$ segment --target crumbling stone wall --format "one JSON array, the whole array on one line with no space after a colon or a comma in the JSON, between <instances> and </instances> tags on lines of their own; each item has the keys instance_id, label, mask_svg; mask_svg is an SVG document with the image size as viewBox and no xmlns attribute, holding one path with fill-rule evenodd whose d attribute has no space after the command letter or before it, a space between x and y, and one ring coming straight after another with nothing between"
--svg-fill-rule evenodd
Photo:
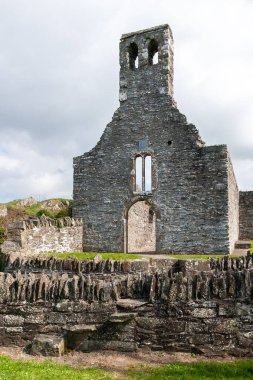
<instances>
[{"instance_id":1,"label":"crumbling stone wall","mask_svg":"<svg viewBox=\"0 0 253 380\"><path fill-rule=\"evenodd\" d=\"M240 229L240 239L242 239L253 240L253 191L246 191L244 192L240 192L239 205L240 203L240 215L239 219Z\"/></svg>"},{"instance_id":2,"label":"crumbling stone wall","mask_svg":"<svg viewBox=\"0 0 253 380\"><path fill-rule=\"evenodd\" d=\"M74 190L73 217L84 218L84 250L116 252L128 251L126 228L129 208L137 201L144 200L150 202L156 213L156 253L231 253L238 233L236 221L231 218L236 218L238 203L237 191L227 147L223 145L209 147L204 145L195 126L188 123L185 116L176 108L173 96L173 36L167 24L158 27L122 36L120 44L120 107L114 114L112 120L107 126L100 140L94 149L74 159ZM152 157L152 191L137 191L134 185L136 173L135 166L135 157L148 155ZM155 40L158 45L159 63L150 65L149 46L151 40ZM129 59L129 49L134 43L138 48L139 67L134 69Z\"/></svg>"},{"instance_id":3,"label":"crumbling stone wall","mask_svg":"<svg viewBox=\"0 0 253 380\"><path fill-rule=\"evenodd\" d=\"M143 272L143 266L132 267L132 263L123 269L119 262L113 267L106 263L96 262L81 264L77 272L71 272L70 267L66 270L62 264L62 270L39 273L24 271L25 266L20 266L20 271L13 271L9 265L6 272L0 274L0 344L4 345L8 344L24 346L38 334L54 334L65 337L69 348L85 351L100 349L110 349L126 351L132 351L138 348L148 347L152 349L173 351L178 350L191 351L199 353L227 353L237 355L252 354L253 340L253 310L252 305L253 283L253 257L249 256L239 259L212 260L204 262L198 261L184 261L163 263L164 267L157 270Z\"/></svg>"},{"instance_id":4,"label":"crumbling stone wall","mask_svg":"<svg viewBox=\"0 0 253 380\"><path fill-rule=\"evenodd\" d=\"M8 237L1 247L3 254L11 255L13 259L18 256L37 255L43 252L78 252L82 251L83 239L83 225L82 220L70 218L68 217L60 219L53 219L43 216L39 218L34 218L22 221L16 221L8 226Z\"/></svg>"}]
</instances>

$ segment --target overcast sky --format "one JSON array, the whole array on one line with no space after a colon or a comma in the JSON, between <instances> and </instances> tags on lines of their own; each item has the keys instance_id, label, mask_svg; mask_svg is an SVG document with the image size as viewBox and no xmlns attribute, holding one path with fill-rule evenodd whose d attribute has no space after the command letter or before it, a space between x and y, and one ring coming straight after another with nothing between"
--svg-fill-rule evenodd
<instances>
[{"instance_id":1,"label":"overcast sky","mask_svg":"<svg viewBox=\"0 0 253 380\"><path fill-rule=\"evenodd\" d=\"M175 95L179 110L198 128L207 145L227 144L231 154L238 183L240 190L253 190L253 0L68 0L0 0L0 196L0 202L26 197L31 195L41 199L52 197L72 197L72 158L89 150L95 145L118 105L118 78L119 74L118 47L121 34L166 23L170 24L174 35Z\"/></svg>"}]
</instances>

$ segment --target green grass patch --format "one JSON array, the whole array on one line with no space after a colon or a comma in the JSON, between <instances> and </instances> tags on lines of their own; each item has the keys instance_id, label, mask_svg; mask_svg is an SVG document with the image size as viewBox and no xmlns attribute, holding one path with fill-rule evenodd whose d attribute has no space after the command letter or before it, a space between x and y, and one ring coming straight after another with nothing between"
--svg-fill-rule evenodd
<instances>
[{"instance_id":1,"label":"green grass patch","mask_svg":"<svg viewBox=\"0 0 253 380\"><path fill-rule=\"evenodd\" d=\"M44 362L40 363L32 361L13 360L7 357L0 357L0 380L69 380L112 380L113 378L105 371L98 369L92 368L80 369L72 368L67 365L56 365L49 361Z\"/></svg>"},{"instance_id":2,"label":"green grass patch","mask_svg":"<svg viewBox=\"0 0 253 380\"><path fill-rule=\"evenodd\" d=\"M96 252L98 253L80 252L57 252L59 253L53 252L46 252L41 254L42 256L59 258L61 259L70 258L74 258L84 260L90 259L91 261L97 254L101 255L103 259L122 260L133 260L145 258L141 254L137 254L115 253L102 253ZM240 257L240 255L196 255L192 254L192 255L170 254L166 255L168 259L183 260L193 260L191 259L200 260L207 260L211 258L221 258L226 257L233 258ZM155 258L155 254L152 256ZM146 257L148 260L149 256Z\"/></svg>"},{"instance_id":3,"label":"green grass patch","mask_svg":"<svg viewBox=\"0 0 253 380\"><path fill-rule=\"evenodd\" d=\"M63 365L55 364L51 361L40 362L32 361L14 360L8 357L2 356L0 359L0 380L93 380L111 380L115 379L126 380L201 380L252 380L253 376L253 360L244 360L227 363L226 362L218 363L203 362L197 363L174 363L154 368L150 367L132 368L125 371L110 373L104 370L93 368L74 368L67 365Z\"/></svg>"},{"instance_id":4,"label":"green grass patch","mask_svg":"<svg viewBox=\"0 0 253 380\"><path fill-rule=\"evenodd\" d=\"M253 240L251 240L251 249L250 250L252 254L253 252Z\"/></svg>"},{"instance_id":5,"label":"green grass patch","mask_svg":"<svg viewBox=\"0 0 253 380\"><path fill-rule=\"evenodd\" d=\"M253 379L253 360L244 360L242 361L238 361L231 363L205 363L207 362L185 364L181 363L176 363L163 366L156 368L148 368L140 371L132 369L127 371L127 373L131 379L140 380L189 380L248 380Z\"/></svg>"},{"instance_id":6,"label":"green grass patch","mask_svg":"<svg viewBox=\"0 0 253 380\"><path fill-rule=\"evenodd\" d=\"M132 260L141 259L144 257L143 256L135 254L115 253L92 253L80 252L66 253L68 252L60 253L54 253L50 252L48 253L44 253L42 254L43 256L52 257L63 259L68 258L72 258L84 260L90 259L91 261L97 255L101 255L102 259L123 260Z\"/></svg>"},{"instance_id":7,"label":"green grass patch","mask_svg":"<svg viewBox=\"0 0 253 380\"><path fill-rule=\"evenodd\" d=\"M192 259L199 260L201 259L206 260L213 258L222 258L227 257L232 258L241 257L241 255L232 255L234 254L228 255L221 255L221 254L205 255L191 254L187 255L173 254L167 254L168 258L171 258L177 260L181 259L182 260Z\"/></svg>"}]
</instances>

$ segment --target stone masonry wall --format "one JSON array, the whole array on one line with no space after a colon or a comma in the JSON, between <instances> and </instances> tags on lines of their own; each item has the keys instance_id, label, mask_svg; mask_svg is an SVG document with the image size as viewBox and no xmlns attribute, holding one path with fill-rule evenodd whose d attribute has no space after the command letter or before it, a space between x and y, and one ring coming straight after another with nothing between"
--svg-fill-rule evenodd
<instances>
[{"instance_id":1,"label":"stone masonry wall","mask_svg":"<svg viewBox=\"0 0 253 380\"><path fill-rule=\"evenodd\" d=\"M180 350L198 353L203 353L245 355L252 354L253 340L253 308L252 304L253 284L253 262L252 255L241 259L227 259L205 261L203 270L199 269L204 263L196 261L181 261L167 264L167 271L151 271L143 272L143 267L125 267L125 272L114 270L104 270L105 264L93 262L92 268L98 272L89 273L81 271L74 273L70 271L53 271L41 273L17 271L0 273L0 344L25 346L38 334L54 334L65 337L68 347L76 350L87 351L102 349L129 351L147 347L151 349L173 351Z\"/></svg>"},{"instance_id":2,"label":"stone masonry wall","mask_svg":"<svg viewBox=\"0 0 253 380\"><path fill-rule=\"evenodd\" d=\"M240 192L239 202L240 208L239 225L240 223L240 239L253 240L253 191L246 191L244 192Z\"/></svg>"},{"instance_id":3,"label":"stone masonry wall","mask_svg":"<svg viewBox=\"0 0 253 380\"><path fill-rule=\"evenodd\" d=\"M13 259L17 256L37 255L43 252L78 252L82 251L83 237L83 225L82 220L69 218L55 219L51 219L43 216L43 217L14 222L8 226L8 237L1 247L3 253L11 255Z\"/></svg>"}]
</instances>

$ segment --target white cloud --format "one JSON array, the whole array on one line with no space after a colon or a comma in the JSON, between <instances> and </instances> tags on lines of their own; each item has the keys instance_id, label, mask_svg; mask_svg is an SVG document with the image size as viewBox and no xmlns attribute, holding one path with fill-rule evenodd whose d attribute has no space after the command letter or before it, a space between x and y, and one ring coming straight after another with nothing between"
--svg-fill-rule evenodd
<instances>
[{"instance_id":1,"label":"white cloud","mask_svg":"<svg viewBox=\"0 0 253 380\"><path fill-rule=\"evenodd\" d=\"M133 0L106 0L102 2L97 0L0 0L0 150L0 174L1 188L0 201L31 195L50 196L70 196L72 192L72 157L81 154L94 146L118 105L118 43L122 33L166 23L171 24L175 42L175 96L180 110L196 125L207 144L227 143L231 152L240 189L253 189L252 167L253 163L253 110L252 106L253 92L253 47L252 43L253 27L253 2L244 0L141 0L137 2Z\"/></svg>"}]
</instances>

